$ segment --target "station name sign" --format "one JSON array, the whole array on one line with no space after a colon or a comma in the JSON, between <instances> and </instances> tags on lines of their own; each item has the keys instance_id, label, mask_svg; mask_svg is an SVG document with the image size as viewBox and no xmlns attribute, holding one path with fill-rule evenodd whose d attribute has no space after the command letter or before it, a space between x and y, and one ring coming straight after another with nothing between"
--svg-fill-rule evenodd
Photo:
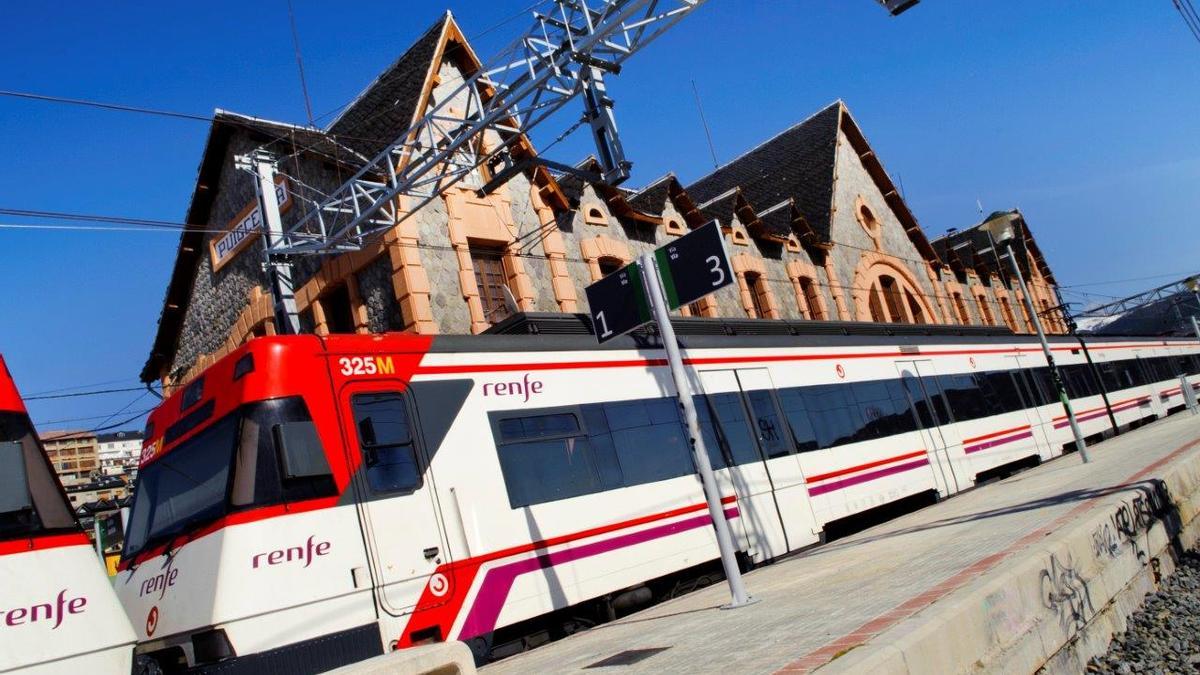
<instances>
[{"instance_id":1,"label":"station name sign","mask_svg":"<svg viewBox=\"0 0 1200 675\"><path fill-rule=\"evenodd\" d=\"M256 199L240 212L226 228L224 232L214 237L209 243L213 272L217 271L231 260L262 232L263 220L260 206ZM285 177L279 176L276 181L275 195L281 214L287 211L292 205L292 198Z\"/></svg>"}]
</instances>

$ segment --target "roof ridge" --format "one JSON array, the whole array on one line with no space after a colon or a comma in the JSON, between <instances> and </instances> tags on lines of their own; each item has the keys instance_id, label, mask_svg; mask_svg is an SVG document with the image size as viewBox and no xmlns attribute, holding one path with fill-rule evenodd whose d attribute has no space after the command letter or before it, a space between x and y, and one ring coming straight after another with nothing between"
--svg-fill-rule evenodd
<instances>
[{"instance_id":1,"label":"roof ridge","mask_svg":"<svg viewBox=\"0 0 1200 675\"><path fill-rule=\"evenodd\" d=\"M722 164L710 172L701 176L690 182L690 185L695 185L727 168L787 134L806 124L836 106L845 106L844 102L839 98L815 112L803 120L795 123L742 153L736 157Z\"/></svg>"},{"instance_id":2,"label":"roof ridge","mask_svg":"<svg viewBox=\"0 0 1200 675\"><path fill-rule=\"evenodd\" d=\"M387 66L363 89L348 103L343 107L336 117L327 124L324 130L325 133L332 133L332 129L361 101L390 73L419 45L425 41L435 30L444 31L447 26L454 21L452 13L448 9L425 30L395 59Z\"/></svg>"}]
</instances>

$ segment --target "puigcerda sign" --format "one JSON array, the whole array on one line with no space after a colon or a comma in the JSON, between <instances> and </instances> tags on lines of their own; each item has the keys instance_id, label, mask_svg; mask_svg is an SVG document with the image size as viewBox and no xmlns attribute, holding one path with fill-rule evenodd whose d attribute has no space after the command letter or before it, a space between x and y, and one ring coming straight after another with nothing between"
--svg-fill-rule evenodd
<instances>
[{"instance_id":1,"label":"puigcerda sign","mask_svg":"<svg viewBox=\"0 0 1200 675\"><path fill-rule=\"evenodd\" d=\"M672 310L696 301L732 283L734 278L725 248L720 225L715 220L657 249L653 256L655 266L661 277L666 302ZM594 332L600 344L647 324L652 317L644 286L642 264L636 261L586 288ZM652 268L645 273L655 273Z\"/></svg>"}]
</instances>

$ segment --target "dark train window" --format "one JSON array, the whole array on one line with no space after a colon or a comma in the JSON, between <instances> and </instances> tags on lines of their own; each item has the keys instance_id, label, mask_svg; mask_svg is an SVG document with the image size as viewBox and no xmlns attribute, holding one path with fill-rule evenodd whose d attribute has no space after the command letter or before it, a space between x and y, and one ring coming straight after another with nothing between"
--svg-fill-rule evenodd
<instances>
[{"instance_id":1,"label":"dark train window","mask_svg":"<svg viewBox=\"0 0 1200 675\"><path fill-rule=\"evenodd\" d=\"M760 459L755 441L747 421L740 393L724 393L696 397L697 410L704 439L714 468L722 468L732 464L739 465L751 463ZM717 424L713 424L714 416Z\"/></svg>"},{"instance_id":2,"label":"dark train window","mask_svg":"<svg viewBox=\"0 0 1200 675\"><path fill-rule=\"evenodd\" d=\"M611 447L595 452L580 422L580 413L569 412L503 418L494 421L499 457L511 506L519 507L578 496L620 486L619 471L611 452Z\"/></svg>"},{"instance_id":3,"label":"dark train window","mask_svg":"<svg viewBox=\"0 0 1200 675\"><path fill-rule=\"evenodd\" d=\"M801 388L786 388L778 390L779 400L793 436L794 446L797 452L805 452L815 450L819 448L814 427L809 414Z\"/></svg>"},{"instance_id":4,"label":"dark train window","mask_svg":"<svg viewBox=\"0 0 1200 675\"><path fill-rule=\"evenodd\" d=\"M403 394L396 392L356 394L350 399L369 486L374 492L411 492L421 486L421 473L417 461L413 435Z\"/></svg>"},{"instance_id":5,"label":"dark train window","mask_svg":"<svg viewBox=\"0 0 1200 675\"><path fill-rule=\"evenodd\" d=\"M982 395L991 402L993 414L998 414L1010 412L1021 409L1023 404L1015 382L1008 371L992 371L994 372L980 373L976 374Z\"/></svg>"},{"instance_id":6,"label":"dark train window","mask_svg":"<svg viewBox=\"0 0 1200 675\"><path fill-rule=\"evenodd\" d=\"M830 448L851 441L862 424L858 408L850 397L851 392L848 386L831 384L806 387L801 389L816 436L817 443L820 448Z\"/></svg>"},{"instance_id":7,"label":"dark train window","mask_svg":"<svg viewBox=\"0 0 1200 675\"><path fill-rule=\"evenodd\" d=\"M793 444L789 438L787 428L772 397L771 392L764 390L754 390L746 393L755 427L755 432L763 453L769 458L785 456L793 452Z\"/></svg>"},{"instance_id":8,"label":"dark train window","mask_svg":"<svg viewBox=\"0 0 1200 675\"><path fill-rule=\"evenodd\" d=\"M679 412L679 408L674 399L663 398L587 405L583 406L589 437L596 448L613 447L625 485L629 486L669 479L693 472L694 468L690 453L690 446Z\"/></svg>"},{"instance_id":9,"label":"dark train window","mask_svg":"<svg viewBox=\"0 0 1200 675\"><path fill-rule=\"evenodd\" d=\"M989 402L982 396L978 382L971 374L941 375L938 380L950 404L951 409L956 419L962 421L977 419L993 414L989 407Z\"/></svg>"}]
</instances>

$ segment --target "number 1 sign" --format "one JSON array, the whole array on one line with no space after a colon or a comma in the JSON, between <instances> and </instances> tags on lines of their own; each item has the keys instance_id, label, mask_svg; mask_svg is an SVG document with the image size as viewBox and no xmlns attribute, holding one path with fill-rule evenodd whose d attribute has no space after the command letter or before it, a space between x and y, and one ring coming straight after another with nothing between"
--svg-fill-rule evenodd
<instances>
[{"instance_id":1,"label":"number 1 sign","mask_svg":"<svg viewBox=\"0 0 1200 675\"><path fill-rule=\"evenodd\" d=\"M734 282L734 278L725 249L723 236L718 222L715 220L656 250L655 255L662 276L669 307L675 309L700 299Z\"/></svg>"},{"instance_id":2,"label":"number 1 sign","mask_svg":"<svg viewBox=\"0 0 1200 675\"><path fill-rule=\"evenodd\" d=\"M603 343L638 328L651 320L650 310L647 304L639 262L635 262L588 286L585 290L588 301L594 332L599 343Z\"/></svg>"}]
</instances>

